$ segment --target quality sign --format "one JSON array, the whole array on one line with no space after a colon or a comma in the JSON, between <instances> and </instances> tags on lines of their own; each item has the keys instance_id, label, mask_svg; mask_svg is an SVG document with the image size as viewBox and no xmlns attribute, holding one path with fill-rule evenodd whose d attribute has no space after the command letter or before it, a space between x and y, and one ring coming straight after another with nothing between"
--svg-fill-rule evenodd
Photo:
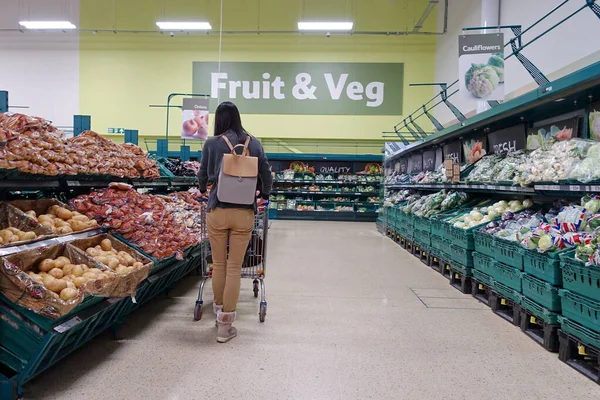
<instances>
[{"instance_id":1,"label":"quality sign","mask_svg":"<svg viewBox=\"0 0 600 400\"><path fill-rule=\"evenodd\" d=\"M400 63L282 63L227 62L219 64L212 62L193 62L193 93L206 94L220 101L231 101L237 104L243 113L254 114L376 115L392 115L397 116L402 114L404 64ZM214 109L217 102L211 102Z\"/></svg>"}]
</instances>

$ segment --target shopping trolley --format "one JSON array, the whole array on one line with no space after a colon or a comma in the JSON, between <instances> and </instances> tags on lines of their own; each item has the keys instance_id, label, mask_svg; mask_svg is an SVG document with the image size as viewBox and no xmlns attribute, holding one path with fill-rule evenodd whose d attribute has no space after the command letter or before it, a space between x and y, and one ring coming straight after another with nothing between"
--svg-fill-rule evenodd
<instances>
[{"instance_id":1,"label":"shopping trolley","mask_svg":"<svg viewBox=\"0 0 600 400\"><path fill-rule=\"evenodd\" d=\"M254 225L250 241L246 253L240 277L253 280L253 289L254 297L257 298L260 290L261 297L259 309L259 321L264 322L266 317L267 307L264 279L266 270L266 263L267 241L269 227L268 214L268 209L265 207L261 207L255 216ZM202 318L203 292L206 282L212 275L212 256L208 237L204 235L201 248L201 262L200 271L202 278L200 284L199 291L194 310L194 320L198 321ZM202 211L202 224L206 227L206 211Z\"/></svg>"}]
</instances>

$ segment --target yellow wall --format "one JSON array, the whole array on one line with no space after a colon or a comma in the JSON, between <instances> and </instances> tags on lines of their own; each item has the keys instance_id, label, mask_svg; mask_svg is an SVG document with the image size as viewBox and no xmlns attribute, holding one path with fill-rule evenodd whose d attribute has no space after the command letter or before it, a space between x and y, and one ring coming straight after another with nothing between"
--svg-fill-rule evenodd
<instances>
[{"instance_id":1,"label":"yellow wall","mask_svg":"<svg viewBox=\"0 0 600 400\"><path fill-rule=\"evenodd\" d=\"M80 113L92 115L92 128L104 134L109 126L140 130L140 136L164 135L166 109L149 108L149 104L165 104L168 93L192 91L192 61L216 61L218 57L219 39L217 34L205 35L175 36L152 34L115 34L101 32L95 35L82 32L80 40ZM435 36L347 36L277 35L264 34L260 35L224 35L222 41L222 61L385 62L405 62L404 110L407 114L429 99L431 91L407 88L410 82L432 82L434 74ZM262 30L294 30L299 19L334 18L354 20L356 30L410 30L427 4L427 0L410 0L391 2L382 0L328 1L260 0L260 14L257 0L224 0L224 29L240 30L255 29L259 23ZM86 29L156 30L155 21L184 19L209 20L217 33L219 26L219 1L169 1L163 10L163 0L137 0L117 1L114 10L112 1L96 0L81 0L80 27ZM381 131L389 131L401 117L376 116L244 115L243 120L247 129L259 137L365 139L381 139ZM172 112L171 135L178 136L181 114L175 108ZM424 30L434 30L435 11L429 18Z\"/></svg>"}]
</instances>

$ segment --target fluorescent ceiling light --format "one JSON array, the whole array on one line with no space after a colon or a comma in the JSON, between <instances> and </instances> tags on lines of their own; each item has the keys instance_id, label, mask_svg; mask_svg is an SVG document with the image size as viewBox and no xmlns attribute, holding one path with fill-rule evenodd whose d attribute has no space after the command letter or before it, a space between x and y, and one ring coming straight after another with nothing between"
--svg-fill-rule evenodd
<instances>
[{"instance_id":1,"label":"fluorescent ceiling light","mask_svg":"<svg viewBox=\"0 0 600 400\"><path fill-rule=\"evenodd\" d=\"M164 21L162 22L156 22L156 25L162 30L176 30L174 31L181 30L185 31L194 30L211 30L212 28L209 22L176 22Z\"/></svg>"},{"instance_id":2,"label":"fluorescent ceiling light","mask_svg":"<svg viewBox=\"0 0 600 400\"><path fill-rule=\"evenodd\" d=\"M27 29L55 29L59 30L76 29L75 25L68 21L20 21L19 24Z\"/></svg>"},{"instance_id":3,"label":"fluorescent ceiling light","mask_svg":"<svg viewBox=\"0 0 600 400\"><path fill-rule=\"evenodd\" d=\"M353 22L298 22L298 30L305 31L348 31L352 30L353 26Z\"/></svg>"}]
</instances>

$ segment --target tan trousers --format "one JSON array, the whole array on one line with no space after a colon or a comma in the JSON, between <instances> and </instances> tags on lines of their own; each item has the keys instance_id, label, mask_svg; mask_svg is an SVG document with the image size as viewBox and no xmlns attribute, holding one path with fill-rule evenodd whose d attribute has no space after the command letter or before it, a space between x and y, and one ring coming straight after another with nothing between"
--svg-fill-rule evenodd
<instances>
[{"instance_id":1,"label":"tan trousers","mask_svg":"<svg viewBox=\"0 0 600 400\"><path fill-rule=\"evenodd\" d=\"M236 310L240 289L241 269L244 258L251 236L254 223L254 211L249 209L215 208L210 211L207 216L207 229L211 248L213 263L212 286L213 284L214 301L215 305L223 305L223 312L232 312Z\"/></svg>"}]
</instances>

